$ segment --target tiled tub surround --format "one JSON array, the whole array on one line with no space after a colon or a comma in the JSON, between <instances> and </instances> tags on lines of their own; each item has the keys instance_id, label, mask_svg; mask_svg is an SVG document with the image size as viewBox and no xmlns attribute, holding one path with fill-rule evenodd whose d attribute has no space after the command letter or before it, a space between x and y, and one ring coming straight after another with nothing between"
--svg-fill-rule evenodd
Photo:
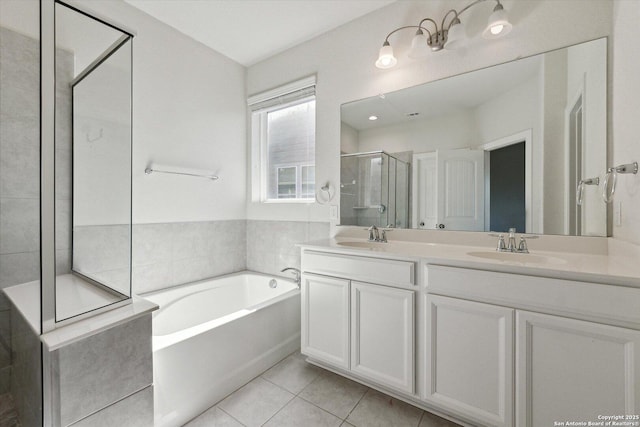
<instances>
[{"instance_id":1,"label":"tiled tub surround","mask_svg":"<svg viewBox=\"0 0 640 427\"><path fill-rule=\"evenodd\" d=\"M329 223L320 222L270 221L254 220L221 220L223 221L133 224L133 293L140 294L208 278L246 270L282 276L281 270L286 267L300 267L300 252L295 244L329 237ZM105 231L100 227L84 227L82 241L92 248L85 253L101 254L107 251L99 237ZM110 257L96 257L92 262L101 272L116 271L111 266L100 263L99 259L105 260ZM115 265L121 261L111 256Z\"/></svg>"},{"instance_id":2,"label":"tiled tub surround","mask_svg":"<svg viewBox=\"0 0 640 427\"><path fill-rule=\"evenodd\" d=\"M325 239L329 236L330 228L328 222L307 222L252 220L247 220L247 269L268 274L282 275L281 270L286 267L300 268L300 251L296 244L314 240Z\"/></svg>"},{"instance_id":3,"label":"tiled tub surround","mask_svg":"<svg viewBox=\"0 0 640 427\"><path fill-rule=\"evenodd\" d=\"M81 425L94 425L107 422L111 412L109 407L114 404L120 405L121 412L128 412L130 422L121 425L152 425L153 399L151 389L152 380L151 315L148 314L89 337L46 353L47 357L45 361L51 371L53 396L59 401L52 407L52 426L67 426L82 420Z\"/></svg>"},{"instance_id":4,"label":"tiled tub surround","mask_svg":"<svg viewBox=\"0 0 640 427\"><path fill-rule=\"evenodd\" d=\"M278 278L274 289L269 284L273 276L250 273L241 273L149 294L146 298L161 307L153 319L154 378L156 413L155 419L156 427L177 427L189 420L299 347L300 339L300 293L292 280Z\"/></svg>"},{"instance_id":5,"label":"tiled tub surround","mask_svg":"<svg viewBox=\"0 0 640 427\"><path fill-rule=\"evenodd\" d=\"M42 381L41 370L42 362L41 343L37 334L15 305L11 304L11 337L12 359L11 392L19 417L20 423L22 427L40 426L42 417Z\"/></svg>"},{"instance_id":6,"label":"tiled tub surround","mask_svg":"<svg viewBox=\"0 0 640 427\"><path fill-rule=\"evenodd\" d=\"M12 375L11 387L23 427L38 427L44 425L53 427L73 425L86 426L113 426L113 420L118 420L117 425L138 426L153 426L152 351L152 313L158 306L141 298L134 298L132 303L56 329L41 335L38 333L40 320L40 295L39 282L35 281L6 288L4 292L12 305L12 339L14 371Z\"/></svg>"},{"instance_id":7,"label":"tiled tub surround","mask_svg":"<svg viewBox=\"0 0 640 427\"><path fill-rule=\"evenodd\" d=\"M221 221L164 223L150 224L133 224L133 292L139 294L199 280L245 270L246 266L246 220L225 220Z\"/></svg>"}]
</instances>

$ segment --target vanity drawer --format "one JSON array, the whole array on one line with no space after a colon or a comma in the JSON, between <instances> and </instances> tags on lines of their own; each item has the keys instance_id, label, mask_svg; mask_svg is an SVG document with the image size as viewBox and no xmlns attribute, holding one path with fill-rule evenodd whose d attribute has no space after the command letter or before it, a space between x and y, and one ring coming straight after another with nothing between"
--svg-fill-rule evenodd
<instances>
[{"instance_id":1,"label":"vanity drawer","mask_svg":"<svg viewBox=\"0 0 640 427\"><path fill-rule=\"evenodd\" d=\"M415 262L355 256L309 251L303 251L302 262L303 272L346 278L359 281L392 286L406 286L411 287L415 285Z\"/></svg>"},{"instance_id":2,"label":"vanity drawer","mask_svg":"<svg viewBox=\"0 0 640 427\"><path fill-rule=\"evenodd\" d=\"M428 293L484 302L522 309L599 322L640 329L640 288L628 287L513 274L435 265L426 265L425 269L426 289Z\"/></svg>"}]
</instances>

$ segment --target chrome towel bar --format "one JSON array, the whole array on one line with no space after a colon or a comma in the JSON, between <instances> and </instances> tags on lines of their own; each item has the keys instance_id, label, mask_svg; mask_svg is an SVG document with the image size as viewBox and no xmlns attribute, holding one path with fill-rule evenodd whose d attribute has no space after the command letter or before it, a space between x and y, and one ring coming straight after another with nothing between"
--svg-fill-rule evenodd
<instances>
[{"instance_id":1,"label":"chrome towel bar","mask_svg":"<svg viewBox=\"0 0 640 427\"><path fill-rule=\"evenodd\" d=\"M170 171L158 169L154 169L147 167L144 172L148 175L155 173L159 173L179 175L198 177L209 179L214 181L220 178L216 175L209 175L193 173L186 172Z\"/></svg>"}]
</instances>

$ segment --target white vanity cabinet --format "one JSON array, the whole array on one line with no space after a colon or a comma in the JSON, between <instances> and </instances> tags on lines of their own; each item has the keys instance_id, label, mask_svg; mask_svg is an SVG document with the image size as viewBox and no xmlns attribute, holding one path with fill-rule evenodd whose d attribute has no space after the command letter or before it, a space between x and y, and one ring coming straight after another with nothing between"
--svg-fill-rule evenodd
<instances>
[{"instance_id":1,"label":"white vanity cabinet","mask_svg":"<svg viewBox=\"0 0 640 427\"><path fill-rule=\"evenodd\" d=\"M443 266L426 266L426 356L423 400L475 421L480 425L531 427L554 425L554 421L599 421L598 415L637 415L640 411L640 317L640 288L635 288L502 273Z\"/></svg>"},{"instance_id":2,"label":"white vanity cabinet","mask_svg":"<svg viewBox=\"0 0 640 427\"><path fill-rule=\"evenodd\" d=\"M414 262L305 251L302 257L302 337L301 352L316 360L347 371L383 386L410 394L414 394L415 370L414 325L415 299L414 293L415 267Z\"/></svg>"},{"instance_id":3,"label":"white vanity cabinet","mask_svg":"<svg viewBox=\"0 0 640 427\"><path fill-rule=\"evenodd\" d=\"M351 370L359 375L409 393L414 393L414 291L353 281L351 285Z\"/></svg>"},{"instance_id":4,"label":"white vanity cabinet","mask_svg":"<svg viewBox=\"0 0 640 427\"><path fill-rule=\"evenodd\" d=\"M598 415L638 415L640 409L640 331L549 315L518 311L516 317L517 390L516 394L517 426L530 427L554 425L554 421L599 421Z\"/></svg>"},{"instance_id":5,"label":"white vanity cabinet","mask_svg":"<svg viewBox=\"0 0 640 427\"><path fill-rule=\"evenodd\" d=\"M349 326L349 314L350 284L348 280L303 273L301 285L302 303L301 311L302 319L301 342L302 353L322 361L344 369L349 369L349 345L350 341Z\"/></svg>"},{"instance_id":6,"label":"white vanity cabinet","mask_svg":"<svg viewBox=\"0 0 640 427\"><path fill-rule=\"evenodd\" d=\"M514 346L513 324L515 310L509 308L459 299L426 294L423 295L426 312L423 329L425 331L426 359L421 398L437 407L445 408L455 413L461 414L481 425L502 426L511 426L513 421L513 380Z\"/></svg>"}]
</instances>

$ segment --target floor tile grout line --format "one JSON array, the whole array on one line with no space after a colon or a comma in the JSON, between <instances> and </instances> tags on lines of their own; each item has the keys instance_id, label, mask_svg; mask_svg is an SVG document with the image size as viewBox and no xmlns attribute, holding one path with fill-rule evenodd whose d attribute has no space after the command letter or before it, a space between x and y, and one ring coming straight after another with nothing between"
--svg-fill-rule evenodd
<instances>
[{"instance_id":1,"label":"floor tile grout line","mask_svg":"<svg viewBox=\"0 0 640 427\"><path fill-rule=\"evenodd\" d=\"M416 427L420 427L421 424L426 412L425 410L422 410L422 413L420 418Z\"/></svg>"},{"instance_id":2,"label":"floor tile grout line","mask_svg":"<svg viewBox=\"0 0 640 427\"><path fill-rule=\"evenodd\" d=\"M315 403L311 401L300 395L303 391L321 377L324 372L331 372L320 368L320 369L324 370L312 381L299 393L298 393L297 397L328 413L343 421L344 422L348 416L358 404L370 388L367 387L367 389L359 399L354 406L344 418L338 415L333 413L326 409L321 407Z\"/></svg>"},{"instance_id":3,"label":"floor tile grout line","mask_svg":"<svg viewBox=\"0 0 640 427\"><path fill-rule=\"evenodd\" d=\"M367 387L367 390L363 394L358 401L347 415L347 416L344 420L348 422L347 420L348 418L351 414L358 406L371 389L372 388Z\"/></svg>"},{"instance_id":4,"label":"floor tile grout line","mask_svg":"<svg viewBox=\"0 0 640 427\"><path fill-rule=\"evenodd\" d=\"M263 426L265 425L279 413L291 403L297 396L292 394L292 397L277 411L263 423L260 425Z\"/></svg>"},{"instance_id":5,"label":"floor tile grout line","mask_svg":"<svg viewBox=\"0 0 640 427\"><path fill-rule=\"evenodd\" d=\"M241 425L241 426L246 427L247 427L246 425L232 415L216 404L216 405L210 408L210 409L214 408L213 409L217 408L218 409L226 414Z\"/></svg>"}]
</instances>

